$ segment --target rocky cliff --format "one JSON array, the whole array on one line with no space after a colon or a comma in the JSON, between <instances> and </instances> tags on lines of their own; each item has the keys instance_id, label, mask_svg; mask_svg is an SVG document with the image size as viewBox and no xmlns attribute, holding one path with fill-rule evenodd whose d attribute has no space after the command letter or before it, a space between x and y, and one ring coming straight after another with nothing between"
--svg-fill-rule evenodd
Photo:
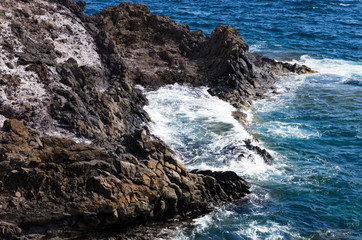
<instances>
[{"instance_id":1,"label":"rocky cliff","mask_svg":"<svg viewBox=\"0 0 362 240\"><path fill-rule=\"evenodd\" d=\"M132 82L151 88L157 88L165 84L180 83L186 83L196 86L208 86L211 93L229 102L239 109L250 106L253 99L262 95L269 89L281 75L293 72L298 74L314 72L309 68L295 64L283 63L261 56L250 54L248 46L236 30L228 26L217 26L210 36L206 37L201 30L192 33L187 25L181 25L176 23L168 17L151 14L145 5L121 3L119 6L107 8L100 13L92 17L93 22L100 28L108 33L117 47L122 53L122 58L127 66L126 71L127 75Z\"/></svg>"},{"instance_id":2,"label":"rocky cliff","mask_svg":"<svg viewBox=\"0 0 362 240\"><path fill-rule=\"evenodd\" d=\"M303 73L311 70L306 67L286 64L250 54L247 45L233 28L218 26L208 38L201 31L191 32L187 26L177 24L168 18L151 14L146 6L124 3L117 7L105 9L102 13L87 17L83 13L85 3L71 0L1 0L0 5L0 120L2 127L0 136L0 238L9 239L27 238L48 239L53 237L70 238L90 238L89 233L97 234L101 230L125 231L133 226L155 222L162 222L176 218L190 218L209 211L225 202L231 202L241 198L249 192L249 184L232 172L190 172L176 160L172 152L162 141L151 135L146 126L150 119L142 107L148 102L134 84L139 84L150 89L171 83L187 83L197 86L204 85L210 87L210 92L240 107L248 106L253 98L263 93L283 73L292 72ZM267 153L256 146L247 146L268 159Z\"/></svg>"}]
</instances>

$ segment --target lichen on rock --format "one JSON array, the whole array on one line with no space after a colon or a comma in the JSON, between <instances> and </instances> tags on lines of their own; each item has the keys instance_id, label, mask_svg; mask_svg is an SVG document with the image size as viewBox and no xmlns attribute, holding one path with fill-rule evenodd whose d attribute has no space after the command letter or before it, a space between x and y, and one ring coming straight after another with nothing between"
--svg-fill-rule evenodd
<instances>
[{"instance_id":1,"label":"lichen on rock","mask_svg":"<svg viewBox=\"0 0 362 240\"><path fill-rule=\"evenodd\" d=\"M236 30L226 26L218 26L208 38L201 31L191 32L187 26L178 24L166 17L151 14L146 6L135 4L123 3L116 7L105 9L102 13L91 16L84 15L84 2L69 0L1 0L0 6L0 121L2 128L0 132L0 238L37 237L43 239L75 237L88 239L90 233L97 237L104 230L125 231L137 225L191 218L210 211L224 203L236 201L249 193L250 184L232 172L189 172L176 158L168 146L149 132L146 125L150 120L143 107L147 102L141 91L135 88L134 84L140 84L151 89L174 82L210 87L210 92L238 107L247 106L253 98L262 94L284 71L301 73L309 71L306 67L294 66L250 54L247 45L238 34ZM261 149L246 143L247 147L268 159L268 155Z\"/></svg>"}]
</instances>

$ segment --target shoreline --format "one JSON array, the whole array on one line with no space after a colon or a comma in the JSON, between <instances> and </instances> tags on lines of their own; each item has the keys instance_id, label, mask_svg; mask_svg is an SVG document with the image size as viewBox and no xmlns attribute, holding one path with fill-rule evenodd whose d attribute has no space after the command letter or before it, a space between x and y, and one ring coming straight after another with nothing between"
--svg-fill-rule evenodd
<instances>
[{"instance_id":1,"label":"shoreline","mask_svg":"<svg viewBox=\"0 0 362 240\"><path fill-rule=\"evenodd\" d=\"M74 235L86 232L90 229L109 229L154 222L163 222L177 218L194 218L229 202L237 201L249 193L250 184L233 172L190 172L174 158L173 153L165 143L153 137L147 129L142 128L143 123L151 121L148 115L142 108L148 101L134 86L138 84L154 88L175 82L210 87L210 93L228 102L237 108L249 107L253 99L263 95L278 79L280 75L288 72L313 73L309 67L283 63L249 53L247 45L236 30L226 26L218 26L210 36L206 37L201 31L191 32L187 26L178 24L167 17L151 14L145 5L123 3L119 6L105 9L101 13L89 16L84 15L85 2L68 1L62 4L55 0L40 0L32 2L2 2L0 8L1 30L4 34L0 43L1 51L4 57L0 62L0 74L5 80L1 87L3 104L0 113L6 119L0 135L2 155L0 161L0 205L3 210L0 237L11 238L33 235L43 238ZM91 140L92 145L77 143L69 139L49 136L49 132L72 133L79 138ZM268 160L264 151L256 146L250 145L251 150Z\"/></svg>"}]
</instances>

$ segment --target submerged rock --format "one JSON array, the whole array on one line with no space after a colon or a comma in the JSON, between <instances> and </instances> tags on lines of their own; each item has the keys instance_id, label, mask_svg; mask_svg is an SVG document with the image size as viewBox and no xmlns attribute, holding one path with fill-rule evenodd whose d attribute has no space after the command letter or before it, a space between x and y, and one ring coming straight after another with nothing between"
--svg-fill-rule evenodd
<instances>
[{"instance_id":1,"label":"submerged rock","mask_svg":"<svg viewBox=\"0 0 362 240\"><path fill-rule=\"evenodd\" d=\"M124 231L138 225L194 217L207 212L224 203L239 199L249 192L249 184L232 172L190 172L174 158L174 154L162 141L151 135L144 124L150 120L143 108L147 101L140 91L135 88L136 83L153 89L169 83L189 83L195 86L209 86L210 92L238 107L247 106L254 97L261 94L284 72L304 73L310 71L305 67L282 63L250 54L247 46L235 29L225 26L218 26L208 38L201 31L191 32L187 26L178 24L166 17L151 14L146 6L124 3L93 16L84 16L84 2L53 0L16 1L2 0L0 6L0 122L3 126L0 132L0 238L21 238L48 239L57 237L86 239L104 230ZM245 143L253 150L268 157L263 151Z\"/></svg>"}]
</instances>

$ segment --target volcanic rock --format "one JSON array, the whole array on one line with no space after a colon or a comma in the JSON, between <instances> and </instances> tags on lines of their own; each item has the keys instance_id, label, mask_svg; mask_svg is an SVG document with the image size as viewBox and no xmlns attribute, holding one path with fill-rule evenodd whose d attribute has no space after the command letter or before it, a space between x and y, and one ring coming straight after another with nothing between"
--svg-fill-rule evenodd
<instances>
[{"instance_id":1,"label":"volcanic rock","mask_svg":"<svg viewBox=\"0 0 362 240\"><path fill-rule=\"evenodd\" d=\"M187 218L208 212L224 201L239 199L247 193L250 186L236 174L200 174L188 173L187 169L173 157L171 152L163 142L152 139L145 130L137 131L133 134L126 137L124 144L127 148L127 153L111 156L107 151L95 146L80 144L68 139L64 139L53 137L46 137L36 140L32 131L28 137L26 127L20 122L16 120L6 120L3 129L0 133L1 150L0 155L0 202L2 209L0 216L2 220L1 227L4 236L17 236L21 233L25 236L34 232L46 238L68 235L71 230L76 235L82 235L85 230L115 227L122 229L138 224L157 221L167 221L179 216L179 218ZM31 142L41 142L43 146L37 145L31 146ZM14 133L18 134L15 139Z\"/></svg>"},{"instance_id":2,"label":"volcanic rock","mask_svg":"<svg viewBox=\"0 0 362 240\"><path fill-rule=\"evenodd\" d=\"M156 88L169 83L188 83L194 86L208 86L212 93L239 107L247 106L254 97L261 94L283 73L295 72L302 73L310 71L307 67L277 62L273 60L250 54L247 45L235 30L227 26L218 26L208 38L201 31L191 32L187 26L178 24L166 17L151 14L146 6L124 3L119 6L106 9L101 13L93 16L84 15L85 2L69 0L1 0L0 5L0 123L3 127L0 133L0 238L13 239L91 238L104 230L125 231L139 225L194 217L207 212L224 203L239 199L249 192L249 185L242 178L231 172L215 173L208 171L190 173L177 159L167 145L150 133L145 125L150 119L142 107L148 102L135 84L150 88ZM267 156L262 151L246 143L246 147Z\"/></svg>"},{"instance_id":3,"label":"volcanic rock","mask_svg":"<svg viewBox=\"0 0 362 240\"><path fill-rule=\"evenodd\" d=\"M154 89L167 84L178 83L187 83L193 86L206 86L210 88L209 92L229 102L238 108L250 106L251 100L265 93L284 73L310 73L314 71L307 67L294 64L284 63L250 53L249 48L236 29L229 26L217 26L210 36L206 37L201 30L192 33L188 26L179 24L167 17L152 14L146 6L138 4L121 3L119 6L107 8L100 13L92 17L95 24L108 33L118 48L123 53L122 58L126 63L127 67L126 71L130 80L137 84Z\"/></svg>"}]
</instances>

